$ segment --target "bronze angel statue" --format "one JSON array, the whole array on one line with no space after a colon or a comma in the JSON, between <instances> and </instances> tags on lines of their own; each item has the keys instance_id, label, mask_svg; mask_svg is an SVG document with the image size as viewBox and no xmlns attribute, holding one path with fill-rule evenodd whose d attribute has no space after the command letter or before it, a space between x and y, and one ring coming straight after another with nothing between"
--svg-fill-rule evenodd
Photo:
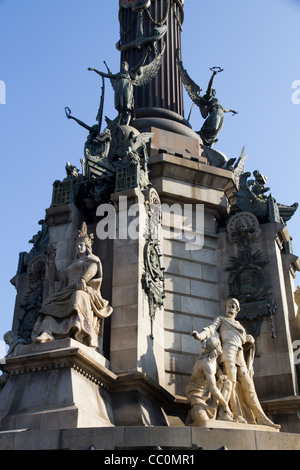
<instances>
[{"instance_id":1,"label":"bronze angel statue","mask_svg":"<svg viewBox=\"0 0 300 470\"><path fill-rule=\"evenodd\" d=\"M211 68L212 76L209 82L206 92L202 97L201 93L202 89L194 82L183 67L183 63L179 58L179 52L177 49L177 61L178 67L182 81L189 96L195 104L199 107L201 114L205 121L200 131L198 132L205 146L211 147L218 141L217 137L223 126L224 117L224 113L231 112L236 115L238 113L233 110L223 108L216 96L216 90L212 88L214 78L216 74L223 71L223 69L216 67Z\"/></svg>"},{"instance_id":2,"label":"bronze angel statue","mask_svg":"<svg viewBox=\"0 0 300 470\"><path fill-rule=\"evenodd\" d=\"M143 58L138 65L129 69L129 64L125 61L122 62L120 72L113 74L108 68L108 73L101 72L92 68L88 68L89 71L94 71L101 76L105 78L109 78L115 93L115 107L119 114L119 120L121 125L128 125L134 115L134 86L142 86L148 84L154 77L158 71L162 63L165 50L165 43L162 50L149 65L144 65L148 56L149 50L146 51Z\"/></svg>"}]
</instances>

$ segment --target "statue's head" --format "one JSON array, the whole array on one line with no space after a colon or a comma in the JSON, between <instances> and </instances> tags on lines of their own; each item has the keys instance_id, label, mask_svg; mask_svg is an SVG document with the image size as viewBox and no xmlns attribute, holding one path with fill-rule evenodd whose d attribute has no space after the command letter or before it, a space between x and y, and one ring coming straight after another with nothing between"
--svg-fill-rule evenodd
<instances>
[{"instance_id":1,"label":"statue's head","mask_svg":"<svg viewBox=\"0 0 300 470\"><path fill-rule=\"evenodd\" d=\"M216 89L212 89L212 95L215 96L216 96Z\"/></svg>"},{"instance_id":2,"label":"statue's head","mask_svg":"<svg viewBox=\"0 0 300 470\"><path fill-rule=\"evenodd\" d=\"M216 357L220 354L222 353L222 349L221 342L219 338L219 336L216 332L216 335L208 338L204 341L201 344L202 350L202 354L206 356L207 355L209 355L211 359L212 358Z\"/></svg>"},{"instance_id":3,"label":"statue's head","mask_svg":"<svg viewBox=\"0 0 300 470\"><path fill-rule=\"evenodd\" d=\"M238 313L240 310L240 304L238 300L234 298L231 298L227 300L225 304L225 315L229 318L235 318Z\"/></svg>"},{"instance_id":4,"label":"statue's head","mask_svg":"<svg viewBox=\"0 0 300 470\"><path fill-rule=\"evenodd\" d=\"M92 126L89 132L91 138L96 138L99 133L99 126L100 125L96 124Z\"/></svg>"},{"instance_id":5,"label":"statue's head","mask_svg":"<svg viewBox=\"0 0 300 470\"><path fill-rule=\"evenodd\" d=\"M87 244L85 242L81 241L77 241L76 246L76 253L78 257L87 255Z\"/></svg>"},{"instance_id":6,"label":"statue's head","mask_svg":"<svg viewBox=\"0 0 300 470\"><path fill-rule=\"evenodd\" d=\"M257 170L256 169L253 173L253 175L255 178L255 180L262 184L266 184L267 182L267 177L263 175Z\"/></svg>"},{"instance_id":7,"label":"statue's head","mask_svg":"<svg viewBox=\"0 0 300 470\"><path fill-rule=\"evenodd\" d=\"M92 253L92 246L94 238L94 234L88 235L87 230L87 226L85 222L84 221L81 228L82 229L78 231L78 235L76 239L76 251L77 251L76 255L79 256L83 256L84 254L88 255L88 254Z\"/></svg>"},{"instance_id":8,"label":"statue's head","mask_svg":"<svg viewBox=\"0 0 300 470\"><path fill-rule=\"evenodd\" d=\"M215 336L211 337L206 340L206 348L207 352L210 352L215 349L219 349L221 345L220 339Z\"/></svg>"}]
</instances>

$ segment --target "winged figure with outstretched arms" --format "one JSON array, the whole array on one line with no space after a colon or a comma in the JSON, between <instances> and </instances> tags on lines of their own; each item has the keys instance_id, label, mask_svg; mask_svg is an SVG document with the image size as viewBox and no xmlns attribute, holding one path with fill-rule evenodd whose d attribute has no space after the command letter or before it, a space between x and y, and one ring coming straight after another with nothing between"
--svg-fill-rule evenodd
<instances>
[{"instance_id":1,"label":"winged figure with outstretched arms","mask_svg":"<svg viewBox=\"0 0 300 470\"><path fill-rule=\"evenodd\" d=\"M134 86L143 86L149 83L155 76L161 66L165 50L165 45L164 45L161 53L157 55L153 61L147 65L144 65L148 56L149 50L147 50L139 64L131 69L126 61L122 61L120 72L113 74L108 68L108 73L101 72L92 68L87 69L90 71L94 71L102 77L109 78L115 93L115 107L119 114L120 120L120 124L125 125L129 125L130 121L134 115Z\"/></svg>"}]
</instances>

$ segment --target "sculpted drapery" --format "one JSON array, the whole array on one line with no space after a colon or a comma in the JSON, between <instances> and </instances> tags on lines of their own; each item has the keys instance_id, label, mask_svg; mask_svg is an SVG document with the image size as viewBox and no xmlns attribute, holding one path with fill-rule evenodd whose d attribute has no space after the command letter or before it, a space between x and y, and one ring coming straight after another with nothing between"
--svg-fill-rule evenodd
<instances>
[{"instance_id":1,"label":"sculpted drapery","mask_svg":"<svg viewBox=\"0 0 300 470\"><path fill-rule=\"evenodd\" d=\"M191 381L185 390L191 406L187 424L201 425L204 421L215 419L270 426L279 429L279 425L274 424L265 414L258 399L253 380L254 338L247 334L243 326L235 319L240 308L239 303L236 299L229 299L225 305L225 316L218 316L213 323L205 328L199 333L195 331L191 335L201 342L201 352L192 372Z\"/></svg>"},{"instance_id":2,"label":"sculpted drapery","mask_svg":"<svg viewBox=\"0 0 300 470\"><path fill-rule=\"evenodd\" d=\"M41 343L68 337L72 337L84 344L93 347L97 347L100 320L108 317L112 314L112 309L109 305L107 300L103 299L100 289L102 282L102 265L100 259L92 253L92 246L93 236L88 236L86 224L84 223L76 241L76 256L72 264L67 267L65 271L60 274L60 279L61 283L59 291L49 296L44 303L39 313L39 316L32 332L32 340L37 343Z\"/></svg>"}]
</instances>

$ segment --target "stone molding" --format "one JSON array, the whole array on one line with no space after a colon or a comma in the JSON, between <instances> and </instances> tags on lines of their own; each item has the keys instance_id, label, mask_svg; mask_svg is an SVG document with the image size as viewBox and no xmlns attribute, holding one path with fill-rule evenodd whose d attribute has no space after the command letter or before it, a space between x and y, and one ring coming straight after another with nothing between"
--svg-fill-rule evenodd
<instances>
[{"instance_id":1,"label":"stone molding","mask_svg":"<svg viewBox=\"0 0 300 470\"><path fill-rule=\"evenodd\" d=\"M12 375L63 368L72 368L88 379L106 388L118 377L107 368L107 362L102 355L72 339L65 339L39 345L26 345L19 348L16 356L6 357L0 361L0 366L2 370Z\"/></svg>"},{"instance_id":2,"label":"stone molding","mask_svg":"<svg viewBox=\"0 0 300 470\"><path fill-rule=\"evenodd\" d=\"M0 369L11 375L16 375L51 370L67 368L72 369L97 385L111 393L116 393L132 391L137 391L141 393L157 403L164 408L171 409L179 403L174 396L153 380L146 373L140 372L126 373L117 375L108 369L110 363L103 356L92 349L72 339L65 339L37 345L29 345L21 346L18 351L16 356L6 357L0 361ZM188 405L186 400L181 401L181 408L187 409Z\"/></svg>"},{"instance_id":3,"label":"stone molding","mask_svg":"<svg viewBox=\"0 0 300 470\"><path fill-rule=\"evenodd\" d=\"M300 395L294 395L296 396L285 397L276 399L268 400L261 400L261 404L263 408L267 413L274 414L299 414L300 404Z\"/></svg>"},{"instance_id":4,"label":"stone molding","mask_svg":"<svg viewBox=\"0 0 300 470\"><path fill-rule=\"evenodd\" d=\"M114 427L65 429L59 430L23 430L4 432L0 433L0 450L56 450L60 449L71 450L95 450L108 451L112 450L127 451L145 450L157 452L158 447L163 451L168 453L173 450L192 451L198 455L197 450L299 450L300 440L299 434L270 432L257 430L225 429L211 429L195 427L163 427L120 426ZM201 452L197 458L201 460Z\"/></svg>"}]
</instances>

